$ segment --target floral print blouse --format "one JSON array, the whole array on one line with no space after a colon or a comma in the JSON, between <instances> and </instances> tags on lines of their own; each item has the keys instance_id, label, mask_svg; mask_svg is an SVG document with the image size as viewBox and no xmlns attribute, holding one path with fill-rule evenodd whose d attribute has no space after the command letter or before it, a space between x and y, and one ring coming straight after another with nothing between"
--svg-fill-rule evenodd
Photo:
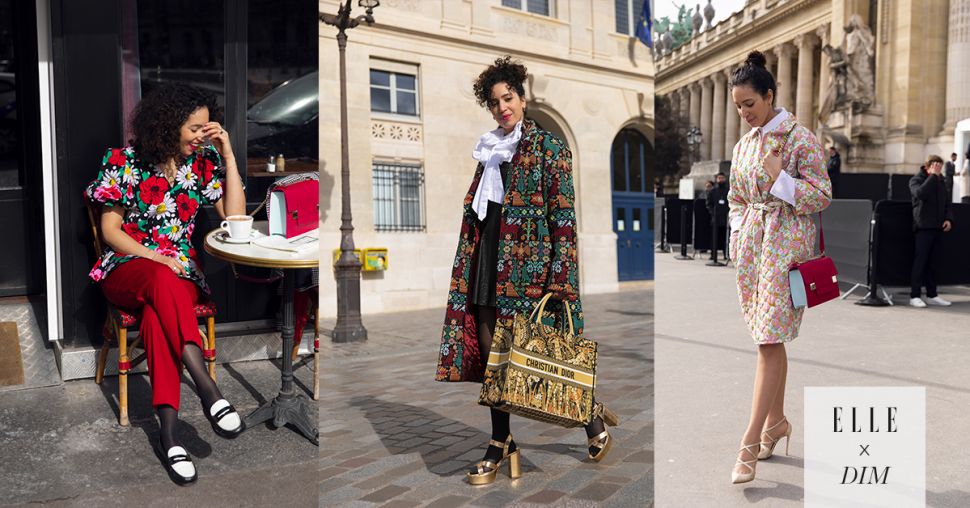
<instances>
[{"instance_id":1,"label":"floral print blouse","mask_svg":"<svg viewBox=\"0 0 970 508\"><path fill-rule=\"evenodd\" d=\"M214 147L208 146L201 153L195 152L184 160L178 168L172 185L164 176L160 169L138 158L131 146L121 149L109 149L104 156L98 177L85 189L88 198L107 207L121 206L125 209L122 230L142 245L163 255L175 257L186 270L186 278L197 284L206 293L210 292L198 263L197 254L191 243L195 218L200 206L217 202L223 196L225 173L222 158ZM133 255L121 255L105 244L103 253L88 274L96 282L104 279L118 266L138 257Z\"/></svg>"}]
</instances>

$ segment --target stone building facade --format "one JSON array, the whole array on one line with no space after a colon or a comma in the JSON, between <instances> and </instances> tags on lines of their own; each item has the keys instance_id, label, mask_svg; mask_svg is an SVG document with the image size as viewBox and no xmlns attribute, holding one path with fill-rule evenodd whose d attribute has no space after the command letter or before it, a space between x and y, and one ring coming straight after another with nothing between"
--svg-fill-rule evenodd
<instances>
[{"instance_id":1,"label":"stone building facade","mask_svg":"<svg viewBox=\"0 0 970 508\"><path fill-rule=\"evenodd\" d=\"M947 157L955 150L963 156L964 149L954 150L956 124L970 115L970 0L903 0L883 1L861 0L749 0L742 9L709 29L695 33L685 44L671 51L657 53L657 93L668 97L684 128L697 125L703 134L699 160L730 160L733 146L749 127L738 116L727 85L728 76L752 49L764 52L778 83L777 104L786 108L817 133L826 145L834 144L843 146L843 172L912 173L931 152ZM855 104L826 114L826 96L837 83L831 62L844 49L871 52L866 83L872 95L865 107ZM854 19L861 27L847 32ZM871 44L865 42L869 32Z\"/></svg>"},{"instance_id":2,"label":"stone building facade","mask_svg":"<svg viewBox=\"0 0 970 508\"><path fill-rule=\"evenodd\" d=\"M459 232L461 207L476 165L470 154L481 133L496 128L488 112L476 104L471 85L480 72L497 58L508 53L528 67L527 115L571 146L577 201L581 290L586 293L614 291L618 288L617 243L612 212L611 166L617 139L643 139L646 152L653 153L653 60L647 47L629 35L635 1L627 2L625 11L604 0L562 0L549 2L545 11L529 12L538 3L494 0L431 2L412 0L386 0L373 12L377 24L350 29L347 56L350 174L356 248L383 247L388 249L388 270L362 273L362 313L444 306ZM324 317L336 315L336 285L330 267L332 250L339 247L341 214L339 84L336 29L320 24L321 312ZM320 1L320 12L337 12L336 1Z\"/></svg>"}]
</instances>

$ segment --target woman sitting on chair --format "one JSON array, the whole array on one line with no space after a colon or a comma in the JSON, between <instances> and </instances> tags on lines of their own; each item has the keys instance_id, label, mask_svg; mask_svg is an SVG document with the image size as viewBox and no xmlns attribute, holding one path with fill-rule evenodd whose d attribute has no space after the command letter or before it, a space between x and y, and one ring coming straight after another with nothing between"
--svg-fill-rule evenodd
<instances>
[{"instance_id":1,"label":"woman sitting on chair","mask_svg":"<svg viewBox=\"0 0 970 508\"><path fill-rule=\"evenodd\" d=\"M205 368L195 308L200 296L209 292L190 241L200 206L212 203L221 217L245 213L244 191L227 132L214 119L218 112L214 94L176 84L162 86L138 103L131 123L134 139L127 148L107 150L99 176L86 189L88 198L103 205L100 227L107 247L88 275L100 285L106 298L116 307L141 313L140 333L145 347L152 390L152 403L160 421L160 438L155 448L173 481L186 484L197 479L195 465L175 437L179 409L181 364L186 367L196 387L206 415L218 435L231 438L243 431L243 422L233 407L226 401Z\"/></svg>"}]
</instances>

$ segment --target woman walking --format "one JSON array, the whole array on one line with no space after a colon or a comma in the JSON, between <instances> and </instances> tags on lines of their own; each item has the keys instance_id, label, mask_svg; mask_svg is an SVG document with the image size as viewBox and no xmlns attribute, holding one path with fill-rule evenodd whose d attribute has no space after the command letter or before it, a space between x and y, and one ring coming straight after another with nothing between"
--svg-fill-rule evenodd
<instances>
[{"instance_id":1,"label":"woman walking","mask_svg":"<svg viewBox=\"0 0 970 508\"><path fill-rule=\"evenodd\" d=\"M154 448L174 481L181 484L197 480L196 470L186 450L179 445L175 432L178 421L181 367L186 367L198 391L204 413L217 434L231 438L243 431L243 422L205 370L198 325L193 308L201 295L209 293L191 241L199 207L211 203L221 217L245 214L244 192L227 131L209 117L218 113L214 95L178 84L163 86L144 98L136 108L131 125L134 137L131 147L107 150L98 177L86 188L88 198L102 205L101 230L107 247L90 272L90 278L99 283L106 298L116 307L141 313L140 333L144 343L152 390L152 403L160 421L160 437Z\"/></svg>"},{"instance_id":2,"label":"woman walking","mask_svg":"<svg viewBox=\"0 0 970 508\"><path fill-rule=\"evenodd\" d=\"M577 336L582 333L582 314L579 296L574 200L570 152L563 142L525 117L527 105L524 91L527 69L507 56L497 60L477 78L473 88L479 105L486 107L499 127L482 135L472 154L479 163L464 202L460 239L453 270L436 377L440 381L481 381L497 326L510 327L516 313L531 313L545 293L570 306ZM491 440L483 458L466 474L469 484L488 484L494 482L498 468L508 459L512 478L519 477L519 452L511 434L508 413L491 407ZM604 424L616 425L615 415L596 403L592 421L586 426L589 459L601 461L614 443Z\"/></svg>"},{"instance_id":3,"label":"woman walking","mask_svg":"<svg viewBox=\"0 0 970 508\"><path fill-rule=\"evenodd\" d=\"M733 154L728 198L731 227L731 251L736 262L738 294L745 322L758 349L758 356L750 417L732 473L733 484L754 480L757 461L769 458L782 437L786 438L786 453L793 430L784 413L784 396L787 373L786 343L797 338L803 310L794 308L791 301L788 274L791 264L813 258L816 234L811 215L827 207L831 200L831 183L826 173L823 148L809 129L798 123L792 114L772 105L777 91L774 78L765 67L766 59L762 53L754 50L732 75L729 83L733 100L740 116L753 128L736 144Z\"/></svg>"}]
</instances>

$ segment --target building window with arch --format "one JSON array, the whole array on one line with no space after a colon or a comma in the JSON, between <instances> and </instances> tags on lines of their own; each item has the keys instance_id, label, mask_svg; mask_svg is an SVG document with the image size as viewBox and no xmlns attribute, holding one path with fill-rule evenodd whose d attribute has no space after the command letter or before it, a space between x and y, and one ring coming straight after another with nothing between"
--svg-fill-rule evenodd
<instances>
[{"instance_id":1,"label":"building window with arch","mask_svg":"<svg viewBox=\"0 0 970 508\"><path fill-rule=\"evenodd\" d=\"M502 5L506 7L522 10L531 13L551 17L555 17L555 0L502 0Z\"/></svg>"},{"instance_id":2,"label":"building window with arch","mask_svg":"<svg viewBox=\"0 0 970 508\"><path fill-rule=\"evenodd\" d=\"M372 167L374 226L376 231L424 231L426 227L424 209L424 179L423 168L419 165L398 164L374 162Z\"/></svg>"}]
</instances>

